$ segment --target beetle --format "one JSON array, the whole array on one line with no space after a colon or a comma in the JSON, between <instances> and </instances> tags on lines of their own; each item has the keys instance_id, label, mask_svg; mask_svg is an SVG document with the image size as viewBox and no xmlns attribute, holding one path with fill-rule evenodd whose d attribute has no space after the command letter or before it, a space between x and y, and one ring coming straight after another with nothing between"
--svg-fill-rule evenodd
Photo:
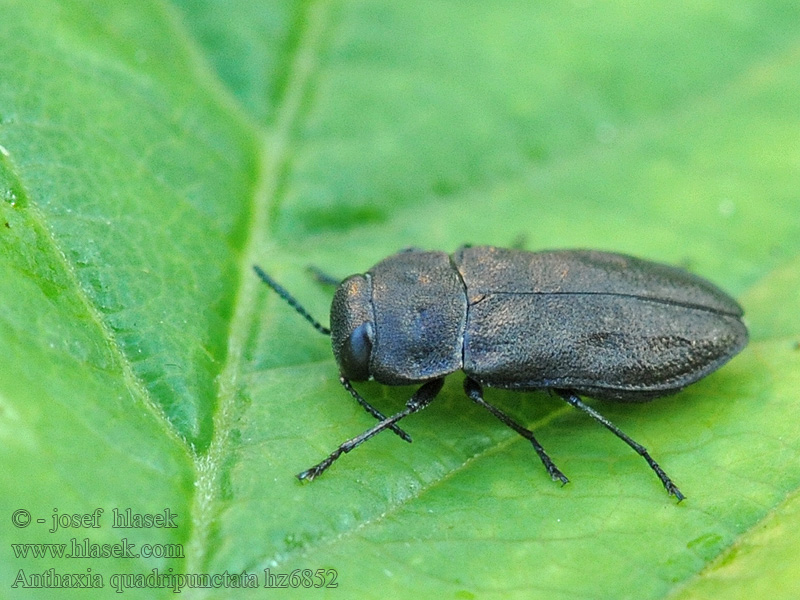
<instances>
[{"instance_id":1,"label":"beetle","mask_svg":"<svg viewBox=\"0 0 800 600\"><path fill-rule=\"evenodd\" d=\"M320 332L330 335L342 386L379 423L339 446L323 461L297 475L300 480L314 480L338 458L387 428L408 442L412 439L396 423L428 406L438 394L446 376L461 369L465 374L465 395L529 441L553 480L569 482L530 431L484 399L483 386L525 391L550 390L609 429L645 459L669 493L681 501L685 496L644 448L582 400L581 396L626 402L642 402L677 392L717 369L743 349L749 338L738 303L709 281L678 268L621 254L594 250L560 250L533 252L489 246L463 247L453 253L409 249L387 257L365 273L349 276L338 285L330 309L330 329L317 322L290 294L258 266L253 267L260 278ZM364 399L350 383L370 379L386 385L422 384L399 413L387 417Z\"/></svg>"}]
</instances>

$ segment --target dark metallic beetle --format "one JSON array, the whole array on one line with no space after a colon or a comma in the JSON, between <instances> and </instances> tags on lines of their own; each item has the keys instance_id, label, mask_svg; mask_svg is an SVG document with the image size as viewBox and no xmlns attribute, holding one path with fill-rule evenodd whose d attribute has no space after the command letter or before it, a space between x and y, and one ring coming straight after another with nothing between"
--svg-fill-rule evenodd
<instances>
[{"instance_id":1,"label":"dark metallic beetle","mask_svg":"<svg viewBox=\"0 0 800 600\"><path fill-rule=\"evenodd\" d=\"M339 284L331 306L330 331L313 319L285 290L256 266L257 275L320 331L330 335L342 385L380 423L341 445L323 461L297 476L311 481L344 454L388 427L408 442L411 438L395 423L427 406L440 391L445 375L464 370L466 395L531 442L552 478L568 482L529 430L483 399L483 386L523 390L549 389L608 428L641 455L660 478L668 492L681 500L684 496L647 451L578 397L582 395L621 401L645 401L675 392L711 373L739 352L749 340L739 304L711 283L684 270L619 254L587 250L531 252L490 247L464 247L454 254L409 250L387 257L363 275L352 275ZM387 418L359 395L349 382L369 379L388 385L423 384L407 403L405 409Z\"/></svg>"}]
</instances>

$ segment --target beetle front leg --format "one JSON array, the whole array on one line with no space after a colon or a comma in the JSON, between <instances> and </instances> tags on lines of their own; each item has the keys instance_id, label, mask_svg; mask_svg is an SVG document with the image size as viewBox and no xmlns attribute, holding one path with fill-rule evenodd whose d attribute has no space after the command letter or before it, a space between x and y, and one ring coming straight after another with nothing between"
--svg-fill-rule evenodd
<instances>
[{"instance_id":1,"label":"beetle front leg","mask_svg":"<svg viewBox=\"0 0 800 600\"><path fill-rule=\"evenodd\" d=\"M386 419L385 415L384 415L361 396L352 386L349 380L343 376L340 376L339 380L342 385L361 406L371 415L378 420L382 421ZM404 440L410 443L412 440L409 434L396 425L391 425L389 428L400 437Z\"/></svg>"},{"instance_id":2,"label":"beetle front leg","mask_svg":"<svg viewBox=\"0 0 800 600\"><path fill-rule=\"evenodd\" d=\"M556 467L552 460L541 445L536 439L531 431L523 427L514 421L506 414L499 409L484 400L482 386L476 381L468 377L464 381L464 389L467 396L477 404L486 409L503 423L531 442L536 452L553 480L558 480L565 484L569 482L568 478Z\"/></svg>"},{"instance_id":3,"label":"beetle front leg","mask_svg":"<svg viewBox=\"0 0 800 600\"><path fill-rule=\"evenodd\" d=\"M296 475L299 480L313 480L328 468L336 460L343 454L349 452L382 431L393 426L398 421L411 414L418 412L426 407L436 398L444 383L444 378L430 381L421 386L407 402L405 409L383 420L373 427L360 435L343 443L327 457L322 462Z\"/></svg>"},{"instance_id":4,"label":"beetle front leg","mask_svg":"<svg viewBox=\"0 0 800 600\"><path fill-rule=\"evenodd\" d=\"M574 393L566 390L555 390L557 394L563 398L566 402L586 413L604 426L621 439L646 460L648 464L657 475L670 495L674 495L680 501L686 498L667 475L657 462L652 458L646 448L635 441L623 432L615 425L591 407L582 402L578 396Z\"/></svg>"}]
</instances>

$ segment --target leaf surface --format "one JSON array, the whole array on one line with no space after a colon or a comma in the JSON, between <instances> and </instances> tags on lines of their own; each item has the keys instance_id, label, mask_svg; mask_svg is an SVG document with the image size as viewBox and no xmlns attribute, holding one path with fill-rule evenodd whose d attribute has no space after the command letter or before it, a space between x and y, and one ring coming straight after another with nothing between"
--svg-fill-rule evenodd
<instances>
[{"instance_id":1,"label":"leaf surface","mask_svg":"<svg viewBox=\"0 0 800 600\"><path fill-rule=\"evenodd\" d=\"M4 520L0 578L12 597L50 597L50 589L24 587L19 573L76 573L101 575L103 590L62 590L62 597L105 597L117 585L130 585L126 597L173 597L169 580L151 590L119 575L252 573L260 586L283 573L297 595L373 597L694 599L797 596L797 547L800 433L796 394L800 381L800 201L798 197L800 52L796 3L737 1L714 7L685 1L669 6L518 2L187 2L92 3L82 0L2 1L0 8L0 334L5 365L0 372L0 515ZM742 302L751 334L751 344L723 369L675 396L637 405L591 404L652 452L689 498L678 505L666 495L643 461L606 431L545 393L488 392L486 397L532 429L571 483L563 488L549 480L528 443L465 399L456 374L429 408L403 422L414 444L384 433L341 460L310 486L293 476L374 423L341 387L327 341L257 280L251 266L257 262L325 323L331 292L307 276L308 264L343 278L408 245L454 251L461 243L510 245L522 240L528 249L591 246L680 265L712 280ZM23 545L72 541L157 547L156 556L63 558L22 556ZM398 411L414 390L364 383L358 389L386 414ZM114 528L113 510L176 515L176 527ZM67 518L53 533L53 515L90 515L103 508L98 528ZM190 598L219 597L222 590L184 588ZM338 587L311 591L319 569L328 584L335 574ZM262 588L229 591L236 598L264 597Z\"/></svg>"}]
</instances>

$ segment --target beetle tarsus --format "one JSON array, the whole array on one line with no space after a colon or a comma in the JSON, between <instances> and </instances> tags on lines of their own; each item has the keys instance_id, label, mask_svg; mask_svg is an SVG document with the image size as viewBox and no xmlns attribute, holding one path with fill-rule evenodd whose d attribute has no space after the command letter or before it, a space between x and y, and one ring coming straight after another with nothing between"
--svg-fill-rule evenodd
<instances>
[{"instance_id":1,"label":"beetle tarsus","mask_svg":"<svg viewBox=\"0 0 800 600\"><path fill-rule=\"evenodd\" d=\"M627 444L641 456L642 456L661 481L668 493L675 496L679 502L685 499L685 497L661 467L651 456L646 448L631 438L603 416L585 403L573 392L566 390L556 390L556 393L572 406L586 413L608 429Z\"/></svg>"},{"instance_id":2,"label":"beetle tarsus","mask_svg":"<svg viewBox=\"0 0 800 600\"><path fill-rule=\"evenodd\" d=\"M678 502L684 501L685 497L680 491L674 483L673 484L670 479L668 486L666 484L666 488L669 494L675 496Z\"/></svg>"},{"instance_id":3,"label":"beetle tarsus","mask_svg":"<svg viewBox=\"0 0 800 600\"><path fill-rule=\"evenodd\" d=\"M312 468L301 472L296 475L297 479L301 481L312 481L317 475L316 468Z\"/></svg>"},{"instance_id":4,"label":"beetle tarsus","mask_svg":"<svg viewBox=\"0 0 800 600\"><path fill-rule=\"evenodd\" d=\"M561 481L562 486L569 483L569 479L556 467L551 462L552 469L546 467L553 481Z\"/></svg>"},{"instance_id":5,"label":"beetle tarsus","mask_svg":"<svg viewBox=\"0 0 800 600\"><path fill-rule=\"evenodd\" d=\"M464 380L464 389L467 396L477 404L486 409L503 423L510 428L526 439L530 441L548 473L554 481L561 481L563 486L570 481L556 466L552 460L530 430L518 424L505 413L496 407L490 404L484 400L482 387L479 382L469 377Z\"/></svg>"}]
</instances>

